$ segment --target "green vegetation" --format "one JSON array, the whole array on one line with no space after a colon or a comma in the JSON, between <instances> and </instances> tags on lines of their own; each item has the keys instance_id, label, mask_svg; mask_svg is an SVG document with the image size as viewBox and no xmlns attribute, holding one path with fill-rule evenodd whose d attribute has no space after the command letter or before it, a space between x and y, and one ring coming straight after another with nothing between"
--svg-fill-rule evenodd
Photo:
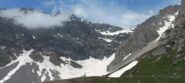
<instances>
[{"instance_id":1,"label":"green vegetation","mask_svg":"<svg viewBox=\"0 0 185 83\"><path fill-rule=\"evenodd\" d=\"M141 60L138 65L137 65L132 69L126 72L122 77L129 77L130 81L136 80L140 80L140 83L184 83L185 81L185 58L183 53L182 52L180 57L179 59L176 55L178 54L175 52L171 52L171 53L155 57L146 57L146 58ZM126 81L125 83L127 83ZM128 83L130 83L129 81Z\"/></svg>"},{"instance_id":2,"label":"green vegetation","mask_svg":"<svg viewBox=\"0 0 185 83\"><path fill-rule=\"evenodd\" d=\"M152 57L153 56L148 56L143 59L141 59L139 63L132 69L128 71L124 74L123 74L121 78L116 78L100 77L76 78L78 79L65 80L65 82L70 83L185 83L185 58L184 51L177 53L175 52L171 52L168 54ZM178 57L177 56L177 55L180 53L182 55ZM61 83L61 81L57 81L59 82L53 82L56 83Z\"/></svg>"},{"instance_id":3,"label":"green vegetation","mask_svg":"<svg viewBox=\"0 0 185 83\"><path fill-rule=\"evenodd\" d=\"M150 58L147 57L147 58L141 60L138 65L137 65L132 69L125 73L123 76L138 77L147 77L164 78L170 78L185 77L185 60L181 59L183 60L177 59L175 55L177 54L173 52L169 54L168 54Z\"/></svg>"}]
</instances>

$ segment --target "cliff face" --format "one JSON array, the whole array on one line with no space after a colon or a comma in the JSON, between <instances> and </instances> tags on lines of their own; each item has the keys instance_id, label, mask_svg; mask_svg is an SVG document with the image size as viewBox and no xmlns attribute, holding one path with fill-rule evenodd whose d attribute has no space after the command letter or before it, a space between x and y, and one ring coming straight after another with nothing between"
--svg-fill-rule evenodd
<instances>
[{"instance_id":1,"label":"cliff face","mask_svg":"<svg viewBox=\"0 0 185 83\"><path fill-rule=\"evenodd\" d=\"M0 83L34 83L32 82L38 83L46 81L65 79L64 78L80 77L86 74L91 76L96 74L100 75L106 74L106 66L112 61L107 57L110 57L115 52L115 48L119 46L121 42L127 39L132 32L131 30L126 30L122 28L106 24L100 24L88 22L77 17L73 15L69 18L71 19L65 21L63 26L60 26L31 28L17 24L13 18L8 18L1 16L1 11L5 11L0 9ZM95 65L93 64L101 66L99 70L103 70L105 72L98 73L94 73L93 69L91 65ZM23 14L32 13L28 11L34 12L34 10L22 9ZM95 69L98 66L94 66Z\"/></svg>"},{"instance_id":2,"label":"cliff face","mask_svg":"<svg viewBox=\"0 0 185 83\"><path fill-rule=\"evenodd\" d=\"M182 0L181 2L181 6L179 12L179 13L176 19L176 25L183 25L185 20L185 0Z\"/></svg>"},{"instance_id":3,"label":"cliff face","mask_svg":"<svg viewBox=\"0 0 185 83\"><path fill-rule=\"evenodd\" d=\"M34 49L38 51L39 52L53 52L53 55L57 55L58 57L63 56L77 60L88 59L89 57L90 56L95 58L102 59L105 57L103 56L109 57L115 50L115 49L122 41L127 39L130 33L131 32L125 33L123 33L112 35L101 34L101 32L108 32L112 33L117 32L124 30L122 28L106 24L95 24L85 21L81 21L81 19L74 16L73 16L70 21L66 21L64 26L59 26L55 27L47 28L29 29L23 26L14 24L14 22L12 19L8 19L1 17L0 18L0 46L6 48L5 50L13 51L9 53L5 51L1 53L1 57L2 61L0 63L6 63L10 62L10 56L14 57L13 54L14 51L11 49L15 49L20 51L24 49L28 50L30 49ZM4 64L0 65L1 66L6 64ZM29 11L31 10L26 10Z\"/></svg>"},{"instance_id":4,"label":"cliff face","mask_svg":"<svg viewBox=\"0 0 185 83\"><path fill-rule=\"evenodd\" d=\"M156 44L152 46L149 46L149 44L161 36L160 30L164 29L164 27L174 27L173 24L180 6L176 5L172 6L170 6L165 8L160 11L158 15L153 16L147 20L143 23L137 26L134 32L129 38L126 42L119 47L116 52L116 57L114 61L108 66L107 70L111 72L116 70L132 61L137 59L141 55L145 52L149 51L157 46L158 43L154 43ZM128 56L129 55L126 60L122 60L124 59L124 57Z\"/></svg>"},{"instance_id":5,"label":"cliff face","mask_svg":"<svg viewBox=\"0 0 185 83\"><path fill-rule=\"evenodd\" d=\"M150 52L155 53L163 50L160 49L162 49L166 52L161 53L164 54L171 52L169 51L174 51L176 54L175 58L176 56L176 58L181 57L181 59L183 59L182 57L185 57L183 53L185 48L185 16L184 18L185 14L185 0L182 0L182 2L180 8L179 8L177 16L174 21L173 24L174 27L169 29L166 31L165 31L163 35L164 35L161 39L160 37L159 43L162 43L157 47L158 48L153 50ZM180 59L174 59L174 63L179 60ZM153 56L155 55L154 53Z\"/></svg>"},{"instance_id":6,"label":"cliff face","mask_svg":"<svg viewBox=\"0 0 185 83\"><path fill-rule=\"evenodd\" d=\"M185 46L185 0L182 0L180 9L179 10L178 16L177 17L175 21L175 28L170 30L168 31L170 32L166 32L167 37L165 38L168 39L168 43L172 43L172 41L174 45L173 46L173 50L176 50L178 52L185 50L183 49Z\"/></svg>"}]
</instances>

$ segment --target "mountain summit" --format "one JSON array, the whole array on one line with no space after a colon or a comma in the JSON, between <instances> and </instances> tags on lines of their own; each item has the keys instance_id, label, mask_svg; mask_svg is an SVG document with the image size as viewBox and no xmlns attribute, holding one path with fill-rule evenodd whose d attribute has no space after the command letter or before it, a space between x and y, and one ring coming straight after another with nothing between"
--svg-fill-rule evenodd
<instances>
[{"instance_id":1,"label":"mountain summit","mask_svg":"<svg viewBox=\"0 0 185 83\"><path fill-rule=\"evenodd\" d=\"M106 24L101 24L93 23L83 20L73 15L67 20L63 21L63 25L58 26L46 27L48 28L42 27L33 28L27 27L23 25L17 24L17 20L13 18L9 18L2 16L0 18L0 78L0 82L7 83L31 83L35 82L38 83L46 81L58 80L72 78L76 77L80 77L84 75L91 76L103 75L107 74L106 70L106 66L114 59L114 54L115 50L123 41L127 39L132 32L131 30L122 29L122 28ZM31 15L35 10L28 10L24 9L24 16ZM91 70L97 67L93 65L101 66L96 70L101 73L96 73ZM12 12L16 12L19 10L11 10L5 9L7 10L1 10L1 14L4 11ZM48 16L43 13L38 11L40 15ZM20 10L23 11L23 9Z\"/></svg>"}]
</instances>

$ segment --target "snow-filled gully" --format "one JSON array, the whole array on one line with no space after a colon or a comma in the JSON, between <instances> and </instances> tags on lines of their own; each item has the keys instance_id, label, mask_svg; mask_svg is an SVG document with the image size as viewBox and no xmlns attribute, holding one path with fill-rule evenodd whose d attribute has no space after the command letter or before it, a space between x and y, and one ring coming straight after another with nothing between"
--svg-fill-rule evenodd
<instances>
[{"instance_id":1,"label":"snow-filled gully","mask_svg":"<svg viewBox=\"0 0 185 83\"><path fill-rule=\"evenodd\" d=\"M113 59L114 61L115 55L116 54L112 54L109 58L105 57L101 60L97 59L95 59L91 57L89 59L83 60L79 60L75 61L69 58L68 59L64 57L59 57L64 61L73 61L77 63L83 67L81 68L75 68L73 67L69 64L62 64L59 66L54 65L49 59L51 57L42 55L43 59L44 58L43 62L37 62L31 59L29 55L34 51L33 49L28 51L23 51L23 53L15 60L5 66L0 68L0 70L7 67L11 66L13 64L18 62L17 66L13 69L10 70L4 78L0 79L0 83L3 83L9 80L15 74L20 72L16 72L22 67L23 67L28 64L33 64L33 63L37 65L39 69L32 69L31 73L35 74L34 71L38 75L42 82L44 82L45 81L47 76L49 76L49 80L51 81L56 79L55 78L52 74L53 74L53 71L59 73L57 73L60 78L63 79L68 79L80 77L84 76L88 77L93 76L102 76L108 74L108 72L106 70L107 67Z\"/></svg>"}]
</instances>

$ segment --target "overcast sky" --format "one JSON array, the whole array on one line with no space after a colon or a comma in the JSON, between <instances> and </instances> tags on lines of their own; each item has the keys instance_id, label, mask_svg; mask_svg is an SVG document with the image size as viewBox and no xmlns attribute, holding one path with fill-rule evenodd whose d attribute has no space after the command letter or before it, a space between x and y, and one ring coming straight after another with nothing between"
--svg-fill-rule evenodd
<instances>
[{"instance_id":1,"label":"overcast sky","mask_svg":"<svg viewBox=\"0 0 185 83\"><path fill-rule=\"evenodd\" d=\"M170 5L179 4L180 4L180 0L0 0L0 8L23 8L21 7L28 8L32 8L43 11L49 13L54 13L59 12L63 13L67 12L71 12L78 16L88 20L88 21L102 23L106 23L122 27L129 26L127 27L132 27L137 25L138 24L139 24L145 20L149 17L155 14L157 14L160 9Z\"/></svg>"}]
</instances>

